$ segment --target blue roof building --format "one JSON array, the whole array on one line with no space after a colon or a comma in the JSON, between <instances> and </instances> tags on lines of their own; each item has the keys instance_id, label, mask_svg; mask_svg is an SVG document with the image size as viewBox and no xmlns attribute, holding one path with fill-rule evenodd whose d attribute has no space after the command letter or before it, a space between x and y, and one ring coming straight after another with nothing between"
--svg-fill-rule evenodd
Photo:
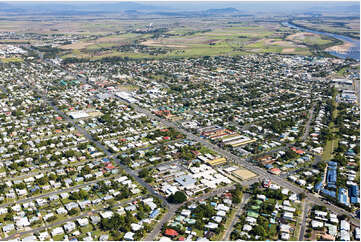
<instances>
[{"instance_id":1,"label":"blue roof building","mask_svg":"<svg viewBox=\"0 0 361 242\"><path fill-rule=\"evenodd\" d=\"M328 170L327 174L326 181L328 185L335 185L335 184L337 180L337 173L336 169L332 168L329 167Z\"/></svg>"},{"instance_id":2,"label":"blue roof building","mask_svg":"<svg viewBox=\"0 0 361 242\"><path fill-rule=\"evenodd\" d=\"M359 197L352 197L350 198L351 204L356 204L360 203L360 201Z\"/></svg>"},{"instance_id":3,"label":"blue roof building","mask_svg":"<svg viewBox=\"0 0 361 242\"><path fill-rule=\"evenodd\" d=\"M342 204L349 206L349 204L347 200L346 189L342 188L339 188L338 199L338 201Z\"/></svg>"},{"instance_id":4,"label":"blue roof building","mask_svg":"<svg viewBox=\"0 0 361 242\"><path fill-rule=\"evenodd\" d=\"M159 214L160 210L158 208L154 210L153 210L149 216L149 218L153 219L154 218Z\"/></svg>"},{"instance_id":5,"label":"blue roof building","mask_svg":"<svg viewBox=\"0 0 361 242\"><path fill-rule=\"evenodd\" d=\"M320 190L322 187L322 182L320 182L314 185L316 186L314 188L316 192L320 191Z\"/></svg>"},{"instance_id":6,"label":"blue roof building","mask_svg":"<svg viewBox=\"0 0 361 242\"><path fill-rule=\"evenodd\" d=\"M355 196L358 197L359 195L359 187L356 185L352 185L350 188L350 192L351 196Z\"/></svg>"},{"instance_id":7,"label":"blue roof building","mask_svg":"<svg viewBox=\"0 0 361 242\"><path fill-rule=\"evenodd\" d=\"M328 196L335 198L336 198L336 192L334 191L329 190L325 189L321 189L321 193Z\"/></svg>"},{"instance_id":8,"label":"blue roof building","mask_svg":"<svg viewBox=\"0 0 361 242\"><path fill-rule=\"evenodd\" d=\"M349 190L350 201L352 204L356 204L359 203L360 198L359 197L359 187L356 185L352 185Z\"/></svg>"}]
</instances>

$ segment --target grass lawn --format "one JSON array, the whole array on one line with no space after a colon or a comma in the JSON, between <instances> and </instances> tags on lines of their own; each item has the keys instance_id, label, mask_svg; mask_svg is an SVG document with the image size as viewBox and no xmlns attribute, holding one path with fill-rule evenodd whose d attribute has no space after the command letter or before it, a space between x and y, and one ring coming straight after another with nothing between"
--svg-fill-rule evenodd
<instances>
[{"instance_id":1,"label":"grass lawn","mask_svg":"<svg viewBox=\"0 0 361 242\"><path fill-rule=\"evenodd\" d=\"M84 227L80 227L80 231L83 233L85 233L93 231L93 226L90 224L88 224L88 225Z\"/></svg>"},{"instance_id":2,"label":"grass lawn","mask_svg":"<svg viewBox=\"0 0 361 242\"><path fill-rule=\"evenodd\" d=\"M59 241L64 240L64 234L60 235L57 235L53 237L54 242L55 241Z\"/></svg>"},{"instance_id":3,"label":"grass lawn","mask_svg":"<svg viewBox=\"0 0 361 242\"><path fill-rule=\"evenodd\" d=\"M203 154L207 154L208 153L213 155L217 155L217 153L215 151L211 150L204 146L201 146L201 149L198 151Z\"/></svg>"},{"instance_id":4,"label":"grass lawn","mask_svg":"<svg viewBox=\"0 0 361 242\"><path fill-rule=\"evenodd\" d=\"M324 151L322 155L322 160L328 160L332 159L333 156L332 153L337 147L339 138L335 138L326 142L326 144L324 148ZM333 133L339 131L337 130L339 129L334 127L334 122L331 122L329 126L330 131ZM337 103L336 102L336 107L332 114L332 117L335 119L337 117L338 113L337 107Z\"/></svg>"},{"instance_id":5,"label":"grass lawn","mask_svg":"<svg viewBox=\"0 0 361 242\"><path fill-rule=\"evenodd\" d=\"M338 142L338 138L330 140L329 139L326 143L325 148L324 146L324 151L322 155L322 160L328 160L332 159L333 156L332 153L335 148L337 148ZM332 132L335 131L334 124L332 121L329 126Z\"/></svg>"},{"instance_id":6,"label":"grass lawn","mask_svg":"<svg viewBox=\"0 0 361 242\"><path fill-rule=\"evenodd\" d=\"M11 57L13 58L0 58L0 61L4 63L17 62L23 62L23 59L21 58Z\"/></svg>"},{"instance_id":7,"label":"grass lawn","mask_svg":"<svg viewBox=\"0 0 361 242\"><path fill-rule=\"evenodd\" d=\"M51 224L63 221L63 220L67 219L67 215L61 214L60 215L58 214L54 215L56 216L56 219L54 221L50 221L46 223Z\"/></svg>"}]
</instances>

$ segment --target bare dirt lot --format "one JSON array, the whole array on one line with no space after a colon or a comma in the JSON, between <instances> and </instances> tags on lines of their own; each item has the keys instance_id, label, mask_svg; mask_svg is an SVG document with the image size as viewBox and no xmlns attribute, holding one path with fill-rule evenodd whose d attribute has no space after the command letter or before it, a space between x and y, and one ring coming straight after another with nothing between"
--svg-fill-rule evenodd
<instances>
[{"instance_id":1,"label":"bare dirt lot","mask_svg":"<svg viewBox=\"0 0 361 242\"><path fill-rule=\"evenodd\" d=\"M243 180L247 180L253 178L257 176L256 174L248 170L244 169L239 169L233 172L233 174L237 177Z\"/></svg>"},{"instance_id":2,"label":"bare dirt lot","mask_svg":"<svg viewBox=\"0 0 361 242\"><path fill-rule=\"evenodd\" d=\"M166 44L156 41L152 40L149 40L145 41L141 43L143 45L156 47L155 46L169 47L174 48L184 48L188 47L184 45L170 44Z\"/></svg>"}]
</instances>

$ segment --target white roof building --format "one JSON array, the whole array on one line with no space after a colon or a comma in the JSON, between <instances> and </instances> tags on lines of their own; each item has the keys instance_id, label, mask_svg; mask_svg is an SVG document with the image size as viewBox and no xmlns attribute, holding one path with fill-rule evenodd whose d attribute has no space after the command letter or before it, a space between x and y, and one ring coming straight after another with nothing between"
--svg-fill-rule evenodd
<instances>
[{"instance_id":1,"label":"white roof building","mask_svg":"<svg viewBox=\"0 0 361 242\"><path fill-rule=\"evenodd\" d=\"M322 228L324 225L324 223L316 220L312 220L311 224L312 228Z\"/></svg>"},{"instance_id":2,"label":"white roof building","mask_svg":"<svg viewBox=\"0 0 361 242\"><path fill-rule=\"evenodd\" d=\"M133 235L134 237L134 233L132 232L128 232L124 235L123 239L126 240L130 241L134 240Z\"/></svg>"},{"instance_id":3,"label":"white roof building","mask_svg":"<svg viewBox=\"0 0 361 242\"><path fill-rule=\"evenodd\" d=\"M252 230L252 226L247 224L244 225L242 230L245 231L251 231Z\"/></svg>"},{"instance_id":4,"label":"white roof building","mask_svg":"<svg viewBox=\"0 0 361 242\"><path fill-rule=\"evenodd\" d=\"M57 235L64 234L64 231L61 227L57 227L53 229L51 233L51 234L53 237Z\"/></svg>"},{"instance_id":5,"label":"white roof building","mask_svg":"<svg viewBox=\"0 0 361 242\"><path fill-rule=\"evenodd\" d=\"M350 231L350 223L345 220L341 220L340 227L341 230Z\"/></svg>"}]
</instances>

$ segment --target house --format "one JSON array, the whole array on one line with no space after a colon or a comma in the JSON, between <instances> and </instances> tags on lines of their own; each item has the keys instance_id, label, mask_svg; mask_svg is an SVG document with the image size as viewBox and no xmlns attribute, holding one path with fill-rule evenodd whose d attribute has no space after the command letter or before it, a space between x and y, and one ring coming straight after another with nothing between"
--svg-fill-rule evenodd
<instances>
[{"instance_id":1,"label":"house","mask_svg":"<svg viewBox=\"0 0 361 242\"><path fill-rule=\"evenodd\" d=\"M127 232L127 234L126 232L123 238L123 239L127 241L131 241L135 239L132 237L136 234L132 232Z\"/></svg>"},{"instance_id":2,"label":"house","mask_svg":"<svg viewBox=\"0 0 361 242\"><path fill-rule=\"evenodd\" d=\"M105 234L106 235L102 235L99 237L99 241L108 241L109 239L109 235Z\"/></svg>"},{"instance_id":3,"label":"house","mask_svg":"<svg viewBox=\"0 0 361 242\"><path fill-rule=\"evenodd\" d=\"M321 217L326 217L328 213L323 211L315 210L315 215Z\"/></svg>"},{"instance_id":4,"label":"house","mask_svg":"<svg viewBox=\"0 0 361 242\"><path fill-rule=\"evenodd\" d=\"M230 210L230 207L226 206L223 204L219 204L214 208L219 211L219 210L226 211L226 212Z\"/></svg>"},{"instance_id":5,"label":"house","mask_svg":"<svg viewBox=\"0 0 361 242\"><path fill-rule=\"evenodd\" d=\"M15 229L15 225L13 224L8 224L4 226L3 225L2 229L4 233L7 233Z\"/></svg>"},{"instance_id":6,"label":"house","mask_svg":"<svg viewBox=\"0 0 361 242\"><path fill-rule=\"evenodd\" d=\"M30 223L27 217L23 217L15 220L16 226L17 228L21 228L26 227L30 225Z\"/></svg>"},{"instance_id":7,"label":"house","mask_svg":"<svg viewBox=\"0 0 361 242\"><path fill-rule=\"evenodd\" d=\"M350 231L350 223L345 220L341 220L340 225L340 229L346 231Z\"/></svg>"},{"instance_id":8,"label":"house","mask_svg":"<svg viewBox=\"0 0 361 242\"><path fill-rule=\"evenodd\" d=\"M208 224L203 227L210 229L214 229L218 228L218 224L210 222L208 222Z\"/></svg>"},{"instance_id":9,"label":"house","mask_svg":"<svg viewBox=\"0 0 361 242\"><path fill-rule=\"evenodd\" d=\"M46 231L42 232L40 232L38 236L38 239L41 241L48 240L48 239L50 236L48 232Z\"/></svg>"},{"instance_id":10,"label":"house","mask_svg":"<svg viewBox=\"0 0 361 242\"><path fill-rule=\"evenodd\" d=\"M244 231L248 231L247 232L252 230L252 226L247 224L244 225L242 230Z\"/></svg>"},{"instance_id":11,"label":"house","mask_svg":"<svg viewBox=\"0 0 361 242\"><path fill-rule=\"evenodd\" d=\"M289 233L290 231L290 227L291 229L290 225L285 224L281 224L280 227L280 231L282 232Z\"/></svg>"},{"instance_id":12,"label":"house","mask_svg":"<svg viewBox=\"0 0 361 242\"><path fill-rule=\"evenodd\" d=\"M349 231L343 230L341 230L340 233L340 240L343 241L350 241L350 235Z\"/></svg>"},{"instance_id":13,"label":"house","mask_svg":"<svg viewBox=\"0 0 361 242\"><path fill-rule=\"evenodd\" d=\"M312 228L320 228L324 227L324 223L316 220L312 220L311 224Z\"/></svg>"},{"instance_id":14,"label":"house","mask_svg":"<svg viewBox=\"0 0 361 242\"><path fill-rule=\"evenodd\" d=\"M135 231L139 231L142 227L141 225L134 223L132 223L131 226L132 231L137 232Z\"/></svg>"},{"instance_id":15,"label":"house","mask_svg":"<svg viewBox=\"0 0 361 242\"><path fill-rule=\"evenodd\" d=\"M215 222L219 224L222 220L223 218L219 216L213 216L212 218Z\"/></svg>"},{"instance_id":16,"label":"house","mask_svg":"<svg viewBox=\"0 0 361 242\"><path fill-rule=\"evenodd\" d=\"M68 232L70 232L74 230L75 228L76 230L76 224L73 222L67 222L67 223L63 225L65 226L63 226L65 231Z\"/></svg>"},{"instance_id":17,"label":"house","mask_svg":"<svg viewBox=\"0 0 361 242\"><path fill-rule=\"evenodd\" d=\"M3 207L1 208L0 209L0 215L2 215L8 213L8 209Z\"/></svg>"},{"instance_id":18,"label":"house","mask_svg":"<svg viewBox=\"0 0 361 242\"><path fill-rule=\"evenodd\" d=\"M183 209L181 213L181 215L185 217L189 217L191 215L191 211L187 209Z\"/></svg>"},{"instance_id":19,"label":"house","mask_svg":"<svg viewBox=\"0 0 361 242\"><path fill-rule=\"evenodd\" d=\"M150 214L149 217L149 218L153 219L154 218L159 214L160 210L158 209L153 210Z\"/></svg>"},{"instance_id":20,"label":"house","mask_svg":"<svg viewBox=\"0 0 361 242\"><path fill-rule=\"evenodd\" d=\"M105 219L110 218L113 216L113 212L111 211L102 211L99 213L101 217Z\"/></svg>"},{"instance_id":21,"label":"house","mask_svg":"<svg viewBox=\"0 0 361 242\"><path fill-rule=\"evenodd\" d=\"M281 240L289 241L288 240L290 239L290 235L291 234L287 233L282 232L281 235Z\"/></svg>"},{"instance_id":22,"label":"house","mask_svg":"<svg viewBox=\"0 0 361 242\"><path fill-rule=\"evenodd\" d=\"M175 237L178 236L178 232L173 229L166 229L164 233L164 235L171 237Z\"/></svg>"},{"instance_id":23,"label":"house","mask_svg":"<svg viewBox=\"0 0 361 242\"><path fill-rule=\"evenodd\" d=\"M294 219L293 218L293 213L289 212L284 212L283 214L283 218L290 220Z\"/></svg>"},{"instance_id":24,"label":"house","mask_svg":"<svg viewBox=\"0 0 361 242\"><path fill-rule=\"evenodd\" d=\"M97 224L101 221L101 218L100 217L96 215L92 215L91 217L90 215L90 220L92 224L96 225Z\"/></svg>"},{"instance_id":25,"label":"house","mask_svg":"<svg viewBox=\"0 0 361 242\"><path fill-rule=\"evenodd\" d=\"M24 241L35 241L37 239L34 235L30 235L30 236L25 237L21 240Z\"/></svg>"},{"instance_id":26,"label":"house","mask_svg":"<svg viewBox=\"0 0 361 242\"><path fill-rule=\"evenodd\" d=\"M54 216L54 213L50 212L52 213L49 213L43 216L43 219L46 221L50 218Z\"/></svg>"},{"instance_id":27,"label":"house","mask_svg":"<svg viewBox=\"0 0 361 242\"><path fill-rule=\"evenodd\" d=\"M56 210L57 214L67 214L67 210L63 207L61 207Z\"/></svg>"},{"instance_id":28,"label":"house","mask_svg":"<svg viewBox=\"0 0 361 242\"><path fill-rule=\"evenodd\" d=\"M246 217L245 221L251 225L253 225L257 224L257 219L252 217Z\"/></svg>"},{"instance_id":29,"label":"house","mask_svg":"<svg viewBox=\"0 0 361 242\"><path fill-rule=\"evenodd\" d=\"M89 223L88 219L86 218L80 218L76 220L81 227L87 226Z\"/></svg>"},{"instance_id":30,"label":"house","mask_svg":"<svg viewBox=\"0 0 361 242\"><path fill-rule=\"evenodd\" d=\"M222 210L218 211L216 215L221 217L225 217L226 216L226 212L224 211L220 211Z\"/></svg>"},{"instance_id":31,"label":"house","mask_svg":"<svg viewBox=\"0 0 361 242\"><path fill-rule=\"evenodd\" d=\"M68 193L64 192L66 193L61 193L60 195L61 199L66 199L70 196L69 193Z\"/></svg>"},{"instance_id":32,"label":"house","mask_svg":"<svg viewBox=\"0 0 361 242\"><path fill-rule=\"evenodd\" d=\"M356 227L354 231L354 236L356 240L360 240L360 228L358 227Z\"/></svg>"},{"instance_id":33,"label":"house","mask_svg":"<svg viewBox=\"0 0 361 242\"><path fill-rule=\"evenodd\" d=\"M69 212L71 209L78 208L78 204L74 202L70 202L70 203L65 204L65 207Z\"/></svg>"},{"instance_id":34,"label":"house","mask_svg":"<svg viewBox=\"0 0 361 242\"><path fill-rule=\"evenodd\" d=\"M57 235L64 234L64 230L60 227L57 227L53 229L51 233L52 237L56 236Z\"/></svg>"}]
</instances>

